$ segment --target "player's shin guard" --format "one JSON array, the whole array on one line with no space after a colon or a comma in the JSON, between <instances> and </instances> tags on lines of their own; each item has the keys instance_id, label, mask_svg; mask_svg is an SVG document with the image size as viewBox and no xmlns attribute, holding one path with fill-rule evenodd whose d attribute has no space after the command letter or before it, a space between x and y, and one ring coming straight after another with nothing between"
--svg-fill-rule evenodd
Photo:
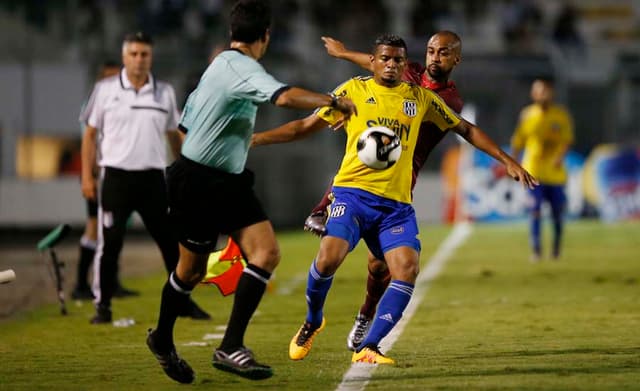
<instances>
[{"instance_id":1,"label":"player's shin guard","mask_svg":"<svg viewBox=\"0 0 640 391\"><path fill-rule=\"evenodd\" d=\"M397 280L392 280L381 300L372 325L366 337L359 347L359 350L367 346L372 346L377 347L382 339L388 334L401 318L404 310L408 304L413 292L414 285L409 283Z\"/></svg>"},{"instance_id":2,"label":"player's shin guard","mask_svg":"<svg viewBox=\"0 0 640 391\"><path fill-rule=\"evenodd\" d=\"M244 346L243 340L246 329L251 318L257 308L266 289L267 283L272 274L255 265L249 263L243 272L238 282L231 314L224 337L219 348L227 353L231 353L235 350Z\"/></svg>"},{"instance_id":3,"label":"player's shin guard","mask_svg":"<svg viewBox=\"0 0 640 391\"><path fill-rule=\"evenodd\" d=\"M157 328L155 332L157 346L162 352L167 352L173 348L173 329L177 318L181 310L189 304L189 299L192 288L177 278L175 272L172 272L169 277L163 288L161 302L159 318Z\"/></svg>"},{"instance_id":4,"label":"player's shin guard","mask_svg":"<svg viewBox=\"0 0 640 391\"><path fill-rule=\"evenodd\" d=\"M333 275L327 276L321 274L316 267L316 261L314 260L309 271L306 293L306 297L308 310L307 312L306 321L317 327L322 323L323 315L323 307L329 290L333 280Z\"/></svg>"}]
</instances>

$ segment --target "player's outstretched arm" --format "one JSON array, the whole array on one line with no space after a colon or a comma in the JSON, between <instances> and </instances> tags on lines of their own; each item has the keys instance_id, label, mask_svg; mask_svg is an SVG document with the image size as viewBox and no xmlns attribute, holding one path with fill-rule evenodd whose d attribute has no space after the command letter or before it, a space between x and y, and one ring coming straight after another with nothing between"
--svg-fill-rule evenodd
<instances>
[{"instance_id":1,"label":"player's outstretched arm","mask_svg":"<svg viewBox=\"0 0 640 391\"><path fill-rule=\"evenodd\" d=\"M291 142L297 140L304 138L328 126L328 123L319 117L315 113L305 118L289 122L279 127L269 130L252 134L251 145L252 147L256 146Z\"/></svg>"},{"instance_id":2,"label":"player's outstretched arm","mask_svg":"<svg viewBox=\"0 0 640 391\"><path fill-rule=\"evenodd\" d=\"M357 114L357 110L355 104L348 98L331 94L323 94L317 93L296 87L292 87L281 93L274 103L278 106L301 109L313 109L326 106L329 106L343 113L346 120L353 114Z\"/></svg>"},{"instance_id":3,"label":"player's outstretched arm","mask_svg":"<svg viewBox=\"0 0 640 391\"><path fill-rule=\"evenodd\" d=\"M532 188L538 185L538 181L529 173L514 159L504 151L481 129L463 119L460 122L453 130L475 147L488 154L500 162L505 166L507 172L514 180L522 182L525 187Z\"/></svg>"},{"instance_id":4,"label":"player's outstretched arm","mask_svg":"<svg viewBox=\"0 0 640 391\"><path fill-rule=\"evenodd\" d=\"M324 37L320 37L323 41L328 54L333 57L349 61L373 73L371 58L370 54L349 50L344 45L342 42L331 37Z\"/></svg>"},{"instance_id":5,"label":"player's outstretched arm","mask_svg":"<svg viewBox=\"0 0 640 391\"><path fill-rule=\"evenodd\" d=\"M521 161L520 158L522 151L522 149L516 146L515 147L513 143L511 145L511 153L514 158L519 161Z\"/></svg>"}]
</instances>

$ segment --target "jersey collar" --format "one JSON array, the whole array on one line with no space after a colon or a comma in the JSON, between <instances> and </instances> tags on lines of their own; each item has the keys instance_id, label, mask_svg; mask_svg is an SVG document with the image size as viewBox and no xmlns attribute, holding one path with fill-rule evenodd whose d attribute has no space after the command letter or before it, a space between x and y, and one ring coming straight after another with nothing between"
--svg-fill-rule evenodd
<instances>
[{"instance_id":1,"label":"jersey collar","mask_svg":"<svg viewBox=\"0 0 640 391\"><path fill-rule=\"evenodd\" d=\"M427 77L426 72L422 74L421 81L422 86L429 89L433 91L437 91L446 88L455 86L454 82L450 80L444 83L437 82L432 80Z\"/></svg>"},{"instance_id":2,"label":"jersey collar","mask_svg":"<svg viewBox=\"0 0 640 391\"><path fill-rule=\"evenodd\" d=\"M134 89L131 83L126 74L125 68L123 66L120 73L120 82L122 89L129 89L133 90ZM140 92L141 91L147 88L151 88L155 93L156 87L156 81L152 74L149 72L147 82L140 88Z\"/></svg>"}]
</instances>

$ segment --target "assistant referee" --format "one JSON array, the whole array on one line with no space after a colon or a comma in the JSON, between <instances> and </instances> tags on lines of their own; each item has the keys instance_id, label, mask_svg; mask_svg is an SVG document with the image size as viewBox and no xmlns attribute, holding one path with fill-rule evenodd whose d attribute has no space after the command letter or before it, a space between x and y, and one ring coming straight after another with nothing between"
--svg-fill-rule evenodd
<instances>
[{"instance_id":1,"label":"assistant referee","mask_svg":"<svg viewBox=\"0 0 640 391\"><path fill-rule=\"evenodd\" d=\"M174 89L170 84L156 79L150 72L152 61L152 38L143 32L126 35L122 47L122 58L124 67L119 74L99 81L95 86L90 99L91 107L82 142L82 191L86 199L98 199L98 242L94 263L94 275L93 292L95 296L96 312L90 323L110 323L112 319L111 302L114 292L113 282L116 277L117 263L123 244L127 219L133 211L138 212L148 231L160 249L167 272L175 270L179 257L178 242L170 227L167 211L168 207L164 171L167 164L167 138L176 157L181 144L181 133L177 129L178 114ZM190 301L189 308L183 308L181 315L199 319L206 319L210 316ZM101 172L97 181L91 173L96 157Z\"/></svg>"}]
</instances>

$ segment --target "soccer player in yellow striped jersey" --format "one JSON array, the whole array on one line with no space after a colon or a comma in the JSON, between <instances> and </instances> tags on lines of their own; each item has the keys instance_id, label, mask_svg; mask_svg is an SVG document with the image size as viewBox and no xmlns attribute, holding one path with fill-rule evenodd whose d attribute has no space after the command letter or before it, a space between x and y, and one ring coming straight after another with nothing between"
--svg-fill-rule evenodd
<instances>
[{"instance_id":1,"label":"soccer player in yellow striped jersey","mask_svg":"<svg viewBox=\"0 0 640 391\"><path fill-rule=\"evenodd\" d=\"M353 362L391 364L395 362L380 352L378 346L381 339L388 334L399 320L411 297L419 268L420 243L415 213L411 204L412 158L421 122L431 121L442 130L453 130L474 145L504 164L508 174L528 187L536 186L536 180L514 160L497 146L481 129L460 118L432 92L424 88L400 81L407 62L406 43L395 35L383 35L376 40L372 57L373 78L353 78L336 89L334 93L351 99L356 105L357 113L343 123L347 138L343 161L334 181L333 193L335 197L327 226L327 234L321 239L319 251L309 270L306 294L308 308L305 322L289 343L289 357L294 360L303 359L309 352L314 338L325 326L323 308L334 274L348 254L362 238L373 254L387 262L392 280L380 302L369 333L352 357ZM367 127L381 125L393 129L400 138L403 150L399 161L386 170L374 170L365 166L357 157L357 139ZM322 108L304 119L293 121L273 130L253 134L252 146L293 141L332 125L341 124L344 117L328 108Z\"/></svg>"},{"instance_id":2,"label":"soccer player in yellow striped jersey","mask_svg":"<svg viewBox=\"0 0 640 391\"><path fill-rule=\"evenodd\" d=\"M334 180L334 186L362 189L376 195L404 203L412 203L411 180L406 179L412 177L413 154L418 136L421 123L431 121L443 131L456 125L460 122L456 113L452 110L434 93L417 85L402 81L393 87L378 84L373 77L358 77L350 80L333 91L338 96L347 96L355 102L366 102L359 106L357 115L345 124L344 128L347 135L347 142L342 163ZM360 134L366 129L373 126L384 126L392 130L399 136L402 147L400 158L392 167L384 170L378 170L366 167L358 158L356 145ZM342 118L341 112L325 107L315 113L318 117L330 124L338 123Z\"/></svg>"},{"instance_id":3,"label":"soccer player in yellow striped jersey","mask_svg":"<svg viewBox=\"0 0 640 391\"><path fill-rule=\"evenodd\" d=\"M522 109L519 121L511 141L514 156L519 156L520 152L524 149L522 165L539 180L541 185L530 191L531 208L530 213L530 241L532 249L531 261L539 261L541 254L541 247L540 230L541 218L540 213L542 203L548 202L551 210L554 228L553 243L551 255L554 260L560 256L561 241L563 226L563 214L566 202L564 187L567 180L567 173L564 164L564 160L567 150L573 142L573 123L571 115L564 107L554 103L554 89L551 80L536 79L531 86L531 96L533 103Z\"/></svg>"}]
</instances>

